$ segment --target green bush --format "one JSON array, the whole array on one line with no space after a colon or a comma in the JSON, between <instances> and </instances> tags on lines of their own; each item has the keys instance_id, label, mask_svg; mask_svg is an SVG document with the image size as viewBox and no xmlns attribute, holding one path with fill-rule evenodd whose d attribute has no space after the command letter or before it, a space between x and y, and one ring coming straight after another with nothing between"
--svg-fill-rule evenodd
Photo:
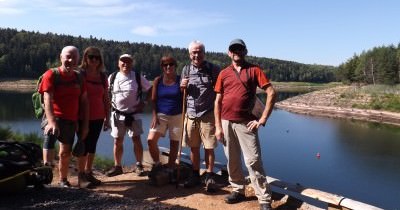
<instances>
[{"instance_id":1,"label":"green bush","mask_svg":"<svg viewBox=\"0 0 400 210\"><path fill-rule=\"evenodd\" d=\"M93 166L94 164L94 168L96 168L98 170L104 171L112 167L113 165L114 167L114 161L112 159L103 157L96 155L94 161Z\"/></svg>"}]
</instances>

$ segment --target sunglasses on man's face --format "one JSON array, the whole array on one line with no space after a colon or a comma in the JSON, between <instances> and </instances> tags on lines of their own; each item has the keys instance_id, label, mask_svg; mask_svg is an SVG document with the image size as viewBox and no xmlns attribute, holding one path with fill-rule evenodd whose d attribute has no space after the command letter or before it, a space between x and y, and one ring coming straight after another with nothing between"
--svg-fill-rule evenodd
<instances>
[{"instance_id":1,"label":"sunglasses on man's face","mask_svg":"<svg viewBox=\"0 0 400 210\"><path fill-rule=\"evenodd\" d=\"M166 67L171 66L171 67L176 65L173 63L165 63L161 65L164 67Z\"/></svg>"},{"instance_id":2,"label":"sunglasses on man's face","mask_svg":"<svg viewBox=\"0 0 400 210\"><path fill-rule=\"evenodd\" d=\"M97 55L88 55L88 57L87 55L88 59L93 60L93 59L100 60L101 58L101 56Z\"/></svg>"},{"instance_id":3,"label":"sunglasses on man's face","mask_svg":"<svg viewBox=\"0 0 400 210\"><path fill-rule=\"evenodd\" d=\"M229 50L229 51L234 52L241 52L245 50L245 49L246 48L241 45L234 45L230 47Z\"/></svg>"}]
</instances>

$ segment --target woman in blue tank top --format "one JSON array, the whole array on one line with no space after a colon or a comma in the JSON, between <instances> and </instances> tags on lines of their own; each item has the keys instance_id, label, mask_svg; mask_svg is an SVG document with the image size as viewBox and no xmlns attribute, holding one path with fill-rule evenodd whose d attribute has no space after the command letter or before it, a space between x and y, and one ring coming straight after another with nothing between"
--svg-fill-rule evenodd
<instances>
[{"instance_id":1,"label":"woman in blue tank top","mask_svg":"<svg viewBox=\"0 0 400 210\"><path fill-rule=\"evenodd\" d=\"M154 163L152 170L154 172L162 167L159 158L158 140L161 136L165 136L167 129L170 140L170 153L167 167L169 172L172 173L175 167L175 162L177 157L179 142L182 129L182 99L183 95L180 88L180 77L176 73L176 60L170 56L162 56L160 63L162 71L161 76L155 78L153 83L152 96L153 107L152 110L152 120L148 137L148 143L149 151Z\"/></svg>"}]
</instances>

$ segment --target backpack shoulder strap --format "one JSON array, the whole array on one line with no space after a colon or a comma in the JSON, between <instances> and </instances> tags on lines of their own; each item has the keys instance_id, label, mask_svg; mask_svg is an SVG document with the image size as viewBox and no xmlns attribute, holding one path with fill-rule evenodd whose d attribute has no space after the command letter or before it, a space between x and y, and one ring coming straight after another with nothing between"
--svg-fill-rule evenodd
<instances>
[{"instance_id":1,"label":"backpack shoulder strap","mask_svg":"<svg viewBox=\"0 0 400 210\"><path fill-rule=\"evenodd\" d=\"M112 93L114 85L114 83L116 76L118 72L119 71L114 71L114 72L110 74L110 75L109 89L108 90L110 98L111 98Z\"/></svg>"},{"instance_id":2,"label":"backpack shoulder strap","mask_svg":"<svg viewBox=\"0 0 400 210\"><path fill-rule=\"evenodd\" d=\"M83 85L83 80L82 76L83 76L80 71L78 71L74 70L74 72L76 76L77 81L79 84L80 85L80 89L82 89Z\"/></svg>"},{"instance_id":3,"label":"backpack shoulder strap","mask_svg":"<svg viewBox=\"0 0 400 210\"><path fill-rule=\"evenodd\" d=\"M135 76L138 87L137 91L137 95L138 99L141 99L142 97L142 89L141 80L141 76L139 72L137 71L135 71Z\"/></svg>"},{"instance_id":4,"label":"backpack shoulder strap","mask_svg":"<svg viewBox=\"0 0 400 210\"><path fill-rule=\"evenodd\" d=\"M54 74L53 84L54 86L59 84L60 82L60 73L58 69L58 67L55 67L51 69L53 74Z\"/></svg>"}]
</instances>

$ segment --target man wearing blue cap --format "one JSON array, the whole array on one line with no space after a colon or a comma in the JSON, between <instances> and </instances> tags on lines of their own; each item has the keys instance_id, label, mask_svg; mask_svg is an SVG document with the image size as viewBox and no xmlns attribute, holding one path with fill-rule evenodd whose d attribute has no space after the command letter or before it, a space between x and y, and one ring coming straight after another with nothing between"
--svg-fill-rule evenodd
<instances>
[{"instance_id":1,"label":"man wearing blue cap","mask_svg":"<svg viewBox=\"0 0 400 210\"><path fill-rule=\"evenodd\" d=\"M243 154L245 164L249 172L250 179L256 195L260 204L260 209L271 209L271 192L266 177L262 162L260 144L258 134L258 128L265 125L272 111L275 99L275 91L272 85L259 66L249 63L244 59L247 54L247 49L243 40L239 39L235 39L230 42L228 54L231 59L232 63L219 74L215 87L216 97L214 109L216 128L216 137L224 146L224 151L228 161L227 165L229 176L229 181L232 187L232 193L225 198L225 202L231 204L240 202L244 200L245 179L241 165L241 153ZM260 118L253 115L251 111L254 106L257 87L261 88L266 94L266 105Z\"/></svg>"}]
</instances>

